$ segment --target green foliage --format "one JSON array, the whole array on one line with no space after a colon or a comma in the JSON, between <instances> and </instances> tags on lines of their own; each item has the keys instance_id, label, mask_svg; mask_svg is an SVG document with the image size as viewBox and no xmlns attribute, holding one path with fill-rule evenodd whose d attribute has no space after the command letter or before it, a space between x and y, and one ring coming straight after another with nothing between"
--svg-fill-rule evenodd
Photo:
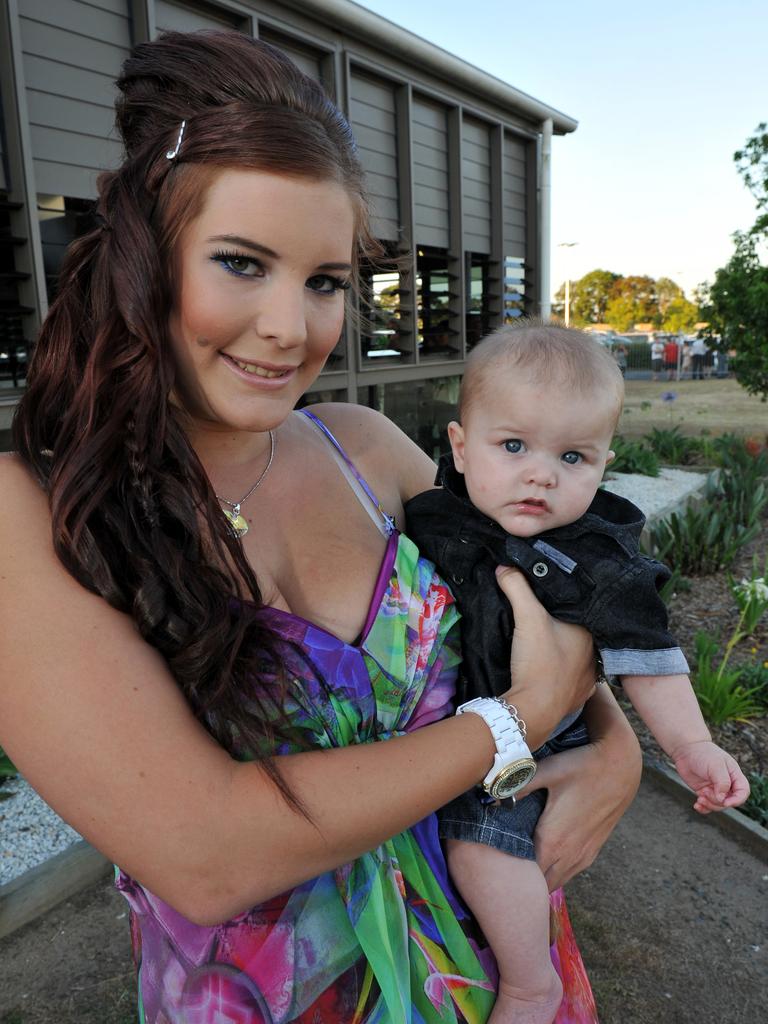
<instances>
[{"instance_id":1,"label":"green foliage","mask_svg":"<svg viewBox=\"0 0 768 1024\"><path fill-rule=\"evenodd\" d=\"M743 437L731 433L719 436L712 441L712 446L717 464L732 473L737 473L742 476L748 478L751 484L768 477L768 451L763 450L756 453L751 450Z\"/></svg>"},{"instance_id":2,"label":"green foliage","mask_svg":"<svg viewBox=\"0 0 768 1024\"><path fill-rule=\"evenodd\" d=\"M735 351L730 365L739 381L748 392L758 395L764 400L768 399L768 298L768 268L762 264L757 251L758 239L753 235L737 233L734 237L736 244L735 252L725 267L717 270L714 283L710 286L709 299L701 314L709 322L708 341L713 347Z\"/></svg>"},{"instance_id":3,"label":"green foliage","mask_svg":"<svg viewBox=\"0 0 768 1024\"><path fill-rule=\"evenodd\" d=\"M755 697L764 710L768 710L768 663L753 662L740 665L741 671L741 683L746 689L755 691Z\"/></svg>"},{"instance_id":4,"label":"green foliage","mask_svg":"<svg viewBox=\"0 0 768 1024\"><path fill-rule=\"evenodd\" d=\"M721 725L727 721L746 721L761 714L763 707L756 697L756 689L746 689L742 682L742 671L738 668L726 669L724 658L716 668L713 662L718 653L719 643L706 633L698 631L695 638L695 669L692 676L692 684L705 718L712 725Z\"/></svg>"},{"instance_id":5,"label":"green foliage","mask_svg":"<svg viewBox=\"0 0 768 1024\"><path fill-rule=\"evenodd\" d=\"M629 440L618 435L613 438L611 447L615 453L615 459L610 465L610 470L625 473L632 473L655 477L659 475L659 460L656 454L641 440Z\"/></svg>"},{"instance_id":6,"label":"green foliage","mask_svg":"<svg viewBox=\"0 0 768 1024\"><path fill-rule=\"evenodd\" d=\"M768 207L768 124L762 123L757 126L753 136L748 139L743 149L736 152L734 156L738 171L748 188L752 192L759 210Z\"/></svg>"},{"instance_id":7,"label":"green foliage","mask_svg":"<svg viewBox=\"0 0 768 1024\"><path fill-rule=\"evenodd\" d=\"M691 332L700 318L698 302L690 302L678 284L668 278L653 279L647 276L624 276L602 269L595 269L577 280L570 282L570 321L574 326L585 327L595 324L609 323L616 331L625 332L636 324L649 322L670 332ZM553 314L564 318L565 306L565 283L557 291L553 303ZM630 354L631 365L637 369L642 365L635 360L639 350ZM642 352L647 355L647 365L651 366L647 343L642 341Z\"/></svg>"},{"instance_id":8,"label":"green foliage","mask_svg":"<svg viewBox=\"0 0 768 1024\"><path fill-rule=\"evenodd\" d=\"M729 575L728 580L732 595L739 610L743 633L747 636L752 635L768 607L768 585L764 576L759 576L754 573L751 577L737 581Z\"/></svg>"},{"instance_id":9,"label":"green foliage","mask_svg":"<svg viewBox=\"0 0 768 1024\"><path fill-rule=\"evenodd\" d=\"M751 455L742 438L729 435L711 442L704 438L708 454L715 454L722 468L718 481L707 489L704 502L697 509L689 505L682 514L675 513L653 525L650 530L652 548L657 557L682 574L711 573L731 565L741 547L755 537L761 526L761 516L768 505L768 454ZM684 443L679 431L675 428L667 431L654 431L651 442L669 450L676 449Z\"/></svg>"},{"instance_id":10,"label":"green foliage","mask_svg":"<svg viewBox=\"0 0 768 1024\"><path fill-rule=\"evenodd\" d=\"M697 508L690 506L681 514L674 513L650 527L651 545L656 557L684 575L713 573L732 564L740 548L755 537L760 527L756 524L747 526L735 521L723 505L706 503Z\"/></svg>"},{"instance_id":11,"label":"green foliage","mask_svg":"<svg viewBox=\"0 0 768 1024\"><path fill-rule=\"evenodd\" d=\"M682 575L678 569L673 569L671 577L661 588L659 593L663 601L667 604L678 594L690 592L692 585L690 580L686 577Z\"/></svg>"},{"instance_id":12,"label":"green foliage","mask_svg":"<svg viewBox=\"0 0 768 1024\"><path fill-rule=\"evenodd\" d=\"M665 332L691 334L694 330L696 325L700 318L700 311L698 306L681 295L668 304L660 325Z\"/></svg>"},{"instance_id":13,"label":"green foliage","mask_svg":"<svg viewBox=\"0 0 768 1024\"><path fill-rule=\"evenodd\" d=\"M750 796L740 810L764 827L768 828L768 776L762 773L750 773L748 779L750 786Z\"/></svg>"},{"instance_id":14,"label":"green foliage","mask_svg":"<svg viewBox=\"0 0 768 1024\"><path fill-rule=\"evenodd\" d=\"M17 771L10 759L0 747L0 779L14 777L17 775Z\"/></svg>"},{"instance_id":15,"label":"green foliage","mask_svg":"<svg viewBox=\"0 0 768 1024\"><path fill-rule=\"evenodd\" d=\"M605 311L612 287L619 275L605 270L597 269L588 273L577 281L571 283L570 293L571 311L571 321L576 327L605 322ZM560 303L564 309L565 289L562 285L556 296L556 303Z\"/></svg>"},{"instance_id":16,"label":"green foliage","mask_svg":"<svg viewBox=\"0 0 768 1024\"><path fill-rule=\"evenodd\" d=\"M736 351L730 364L738 380L750 393L759 395L764 401L768 399L768 268L760 259L759 249L768 236L768 126L763 122L734 157L739 172L755 199L759 215L749 232L737 231L734 235L735 251L726 266L717 271L702 314L709 324L708 337L717 347Z\"/></svg>"},{"instance_id":17,"label":"green foliage","mask_svg":"<svg viewBox=\"0 0 768 1024\"><path fill-rule=\"evenodd\" d=\"M653 428L646 437L647 442L662 462L672 465L689 465L700 461L703 445L699 439L683 435L679 426L668 428Z\"/></svg>"},{"instance_id":18,"label":"green foliage","mask_svg":"<svg viewBox=\"0 0 768 1024\"><path fill-rule=\"evenodd\" d=\"M618 295L611 298L606 309L606 322L610 323L619 332L630 330L637 322L644 322L643 317L631 296L627 295Z\"/></svg>"}]
</instances>

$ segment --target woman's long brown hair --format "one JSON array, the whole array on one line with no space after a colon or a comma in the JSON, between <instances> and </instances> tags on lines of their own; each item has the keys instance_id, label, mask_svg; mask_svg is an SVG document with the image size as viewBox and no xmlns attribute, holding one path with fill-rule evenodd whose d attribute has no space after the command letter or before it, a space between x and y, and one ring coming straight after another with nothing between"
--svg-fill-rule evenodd
<instances>
[{"instance_id":1,"label":"woman's long brown hair","mask_svg":"<svg viewBox=\"0 0 768 1024\"><path fill-rule=\"evenodd\" d=\"M300 809L270 755L283 701L276 641L255 612L262 604L258 581L228 527L206 475L169 401L175 374L167 328L173 297L172 260L181 231L201 210L208 185L221 168L242 167L343 184L354 205L357 223L357 259L381 253L369 232L361 170L349 126L318 85L275 48L235 32L170 33L134 49L118 79L117 126L125 145L124 163L99 177L98 227L72 244L62 267L58 293L42 328L13 427L14 446L49 494L55 552L65 567L81 584L133 618L142 637L160 651L197 716L229 751L259 758L288 801ZM183 119L187 124L178 157L168 161Z\"/></svg>"}]
</instances>

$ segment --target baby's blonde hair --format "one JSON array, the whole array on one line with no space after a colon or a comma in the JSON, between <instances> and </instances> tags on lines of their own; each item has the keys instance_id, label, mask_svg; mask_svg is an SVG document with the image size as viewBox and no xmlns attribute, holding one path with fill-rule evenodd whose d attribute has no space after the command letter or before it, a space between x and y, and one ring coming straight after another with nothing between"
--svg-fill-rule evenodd
<instances>
[{"instance_id":1,"label":"baby's blonde hair","mask_svg":"<svg viewBox=\"0 0 768 1024\"><path fill-rule=\"evenodd\" d=\"M463 423L473 404L482 397L482 393L501 370L509 369L523 372L532 384L564 386L584 394L597 390L615 396L617 422L620 415L624 398L624 381L620 370L607 348L586 332L551 321L527 318L498 329L481 341L468 355L462 381L459 402L459 417Z\"/></svg>"}]
</instances>

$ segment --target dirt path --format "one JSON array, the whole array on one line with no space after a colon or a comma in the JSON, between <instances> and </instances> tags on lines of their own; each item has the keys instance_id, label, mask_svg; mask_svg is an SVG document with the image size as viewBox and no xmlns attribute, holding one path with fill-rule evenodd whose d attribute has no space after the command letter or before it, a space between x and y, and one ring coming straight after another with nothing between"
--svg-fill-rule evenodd
<instances>
[{"instance_id":1,"label":"dirt path","mask_svg":"<svg viewBox=\"0 0 768 1024\"><path fill-rule=\"evenodd\" d=\"M570 886L569 905L597 997L601 1024L756 1024L768 1017L768 867L646 780L639 795L594 866ZM136 1020L124 901L106 884L87 891L0 943L0 1024L130 1024Z\"/></svg>"}]
</instances>

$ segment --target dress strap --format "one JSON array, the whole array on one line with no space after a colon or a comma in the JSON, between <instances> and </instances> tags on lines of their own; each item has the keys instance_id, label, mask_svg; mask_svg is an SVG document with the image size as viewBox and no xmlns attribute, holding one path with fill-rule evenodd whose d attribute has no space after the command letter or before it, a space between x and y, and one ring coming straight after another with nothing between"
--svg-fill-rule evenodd
<instances>
[{"instance_id":1,"label":"dress strap","mask_svg":"<svg viewBox=\"0 0 768 1024\"><path fill-rule=\"evenodd\" d=\"M331 444L331 451L344 476L361 504L385 536L389 536L395 532L395 518L387 514L370 486L349 457L340 443L326 425L313 413L307 409L303 409L299 412L312 422Z\"/></svg>"}]
</instances>

